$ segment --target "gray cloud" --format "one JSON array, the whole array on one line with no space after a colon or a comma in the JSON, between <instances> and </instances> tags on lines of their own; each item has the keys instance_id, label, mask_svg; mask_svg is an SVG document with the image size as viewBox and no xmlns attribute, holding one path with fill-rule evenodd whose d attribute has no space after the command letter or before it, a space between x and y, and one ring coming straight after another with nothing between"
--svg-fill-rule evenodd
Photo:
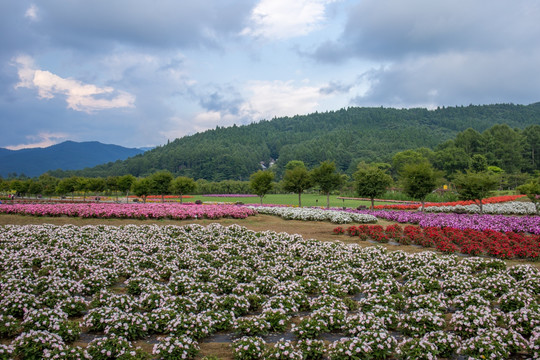
<instances>
[{"instance_id":1,"label":"gray cloud","mask_svg":"<svg viewBox=\"0 0 540 360\"><path fill-rule=\"evenodd\" d=\"M323 87L319 90L321 94L325 95L338 94L348 93L352 87L354 85L350 84L346 84L339 82L334 81L330 81L327 85Z\"/></svg>"},{"instance_id":2,"label":"gray cloud","mask_svg":"<svg viewBox=\"0 0 540 360\"><path fill-rule=\"evenodd\" d=\"M50 42L73 48L83 48L88 47L93 51L102 48L112 47L118 44L130 44L136 46L161 47L180 47L219 46L219 39L239 32L245 19L249 14L252 4L246 0L235 0L226 2L189 0L182 1L170 0L155 1L147 0L120 0L110 1L106 0L82 1L48 0L50 1L37 3L39 10L39 20L34 22L36 31L48 34Z\"/></svg>"},{"instance_id":3,"label":"gray cloud","mask_svg":"<svg viewBox=\"0 0 540 360\"><path fill-rule=\"evenodd\" d=\"M539 101L540 90L540 76L536 64L540 63L540 51L534 50L528 57L509 49L498 52L485 53L472 51L465 53L447 53L436 56L428 56L374 69L364 74L361 78L371 84L370 91L352 99L351 103L355 105L380 105L400 107L472 104L513 103L527 104Z\"/></svg>"},{"instance_id":4,"label":"gray cloud","mask_svg":"<svg viewBox=\"0 0 540 360\"><path fill-rule=\"evenodd\" d=\"M354 57L377 60L394 60L408 57L459 51L490 51L508 48L527 49L540 35L540 5L534 0L511 1L507 0L494 0L487 3L479 1L458 0L450 2L435 2L428 0L414 0L410 1L390 0L386 1L364 0L351 10L342 36L336 41L326 42L319 47L314 55L322 61L339 61L345 58Z\"/></svg>"},{"instance_id":5,"label":"gray cloud","mask_svg":"<svg viewBox=\"0 0 540 360\"><path fill-rule=\"evenodd\" d=\"M210 94L204 98L200 99L200 105L205 109L211 111L223 111L235 115L237 115L239 111L239 106L243 102L239 99L227 100L220 94L216 92Z\"/></svg>"}]
</instances>

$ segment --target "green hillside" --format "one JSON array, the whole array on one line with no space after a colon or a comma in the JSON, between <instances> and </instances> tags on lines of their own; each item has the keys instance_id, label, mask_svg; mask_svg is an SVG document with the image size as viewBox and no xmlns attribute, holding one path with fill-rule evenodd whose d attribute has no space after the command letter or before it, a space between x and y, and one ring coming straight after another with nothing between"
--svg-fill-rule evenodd
<instances>
[{"instance_id":1,"label":"green hillside","mask_svg":"<svg viewBox=\"0 0 540 360\"><path fill-rule=\"evenodd\" d=\"M540 125L540 102L529 105L518 105L508 104L439 108L435 110L422 109L362 108L356 107L302 116L277 118L248 125L214 129L181 138L142 154L123 161L118 161L75 172L54 172L55 176L77 175L90 177L97 176L103 177L130 173L136 176L145 176L157 170L167 169L174 174L216 181L228 179L245 180L254 172L261 168L261 162L267 166L271 160L275 160L277 173L281 171L289 160L302 160L309 168L325 160L333 160L341 171L351 173L359 161L390 161L395 152L422 147L434 149L438 145L455 138L458 133L471 127L481 133L496 124L507 124L513 129L523 129L531 125Z\"/></svg>"}]
</instances>

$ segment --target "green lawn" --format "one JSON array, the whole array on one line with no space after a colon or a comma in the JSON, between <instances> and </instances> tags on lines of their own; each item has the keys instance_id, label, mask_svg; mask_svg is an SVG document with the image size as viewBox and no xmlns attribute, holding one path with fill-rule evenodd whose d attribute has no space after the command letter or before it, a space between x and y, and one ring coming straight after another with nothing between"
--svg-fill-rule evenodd
<instances>
[{"instance_id":1,"label":"green lawn","mask_svg":"<svg viewBox=\"0 0 540 360\"><path fill-rule=\"evenodd\" d=\"M259 204L260 200L259 197L211 197L199 195L194 195L193 198L185 199L186 202L193 202L197 200L200 200L204 202L241 202L245 204ZM263 199L263 205L268 204L290 205L297 206L298 204L298 194L268 194ZM337 199L338 195L330 195L330 207L342 207L355 208L361 205L369 207L371 202L367 201L345 200ZM309 207L315 206L326 207L326 196L315 194L302 194L302 206ZM383 204L391 204L388 202L375 202L376 205Z\"/></svg>"}]
</instances>

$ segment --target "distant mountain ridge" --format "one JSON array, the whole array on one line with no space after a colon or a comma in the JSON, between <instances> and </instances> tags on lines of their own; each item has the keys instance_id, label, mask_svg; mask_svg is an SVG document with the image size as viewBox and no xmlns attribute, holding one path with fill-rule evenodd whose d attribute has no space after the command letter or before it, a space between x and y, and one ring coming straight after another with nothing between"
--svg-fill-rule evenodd
<instances>
[{"instance_id":1,"label":"distant mountain ridge","mask_svg":"<svg viewBox=\"0 0 540 360\"><path fill-rule=\"evenodd\" d=\"M134 148L128 148L117 145L109 144L104 144L97 141L83 142L66 141L46 148L35 148L16 150L11 150L0 147L0 176L5 177L15 173L19 175L23 174L30 177L38 176L50 170L78 170L120 160L124 160L135 155L142 154L145 150Z\"/></svg>"}]
</instances>

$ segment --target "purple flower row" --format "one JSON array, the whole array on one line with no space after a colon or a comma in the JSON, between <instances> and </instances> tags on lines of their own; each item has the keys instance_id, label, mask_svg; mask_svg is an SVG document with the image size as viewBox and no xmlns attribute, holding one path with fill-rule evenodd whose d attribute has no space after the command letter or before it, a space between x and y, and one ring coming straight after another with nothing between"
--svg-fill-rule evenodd
<instances>
[{"instance_id":1,"label":"purple flower row","mask_svg":"<svg viewBox=\"0 0 540 360\"><path fill-rule=\"evenodd\" d=\"M89 218L132 218L143 219L147 218L160 219L175 219L179 220L186 219L206 218L215 219L226 217L239 218L245 218L251 215L256 215L255 211L246 207L231 205L185 205L172 203L146 204L120 204L98 203L76 204L71 203L67 204L18 204L10 205L6 204L0 205L0 213L11 214L17 214L39 216L67 216Z\"/></svg>"},{"instance_id":2,"label":"purple flower row","mask_svg":"<svg viewBox=\"0 0 540 360\"><path fill-rule=\"evenodd\" d=\"M377 210L373 211L367 210L351 210L349 211L360 213L370 214L382 219L404 223L411 223L420 225L422 227L450 227L460 229L472 229L481 231L486 230L491 230L505 232L522 232L534 234L540 234L540 216L517 216L466 214L440 213L429 213L415 212L397 211Z\"/></svg>"}]
</instances>

